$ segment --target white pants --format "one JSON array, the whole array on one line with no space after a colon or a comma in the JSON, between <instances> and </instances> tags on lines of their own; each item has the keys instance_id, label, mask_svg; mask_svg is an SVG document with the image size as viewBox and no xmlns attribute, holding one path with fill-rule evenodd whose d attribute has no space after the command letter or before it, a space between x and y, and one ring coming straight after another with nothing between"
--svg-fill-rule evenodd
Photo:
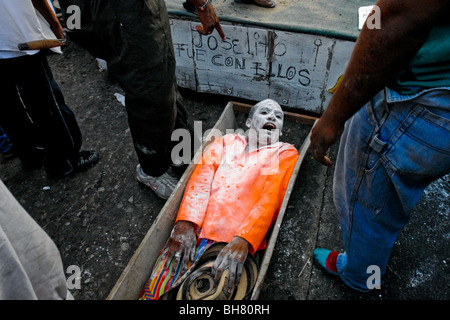
<instances>
[{"instance_id":1,"label":"white pants","mask_svg":"<svg viewBox=\"0 0 450 320\"><path fill-rule=\"evenodd\" d=\"M45 232L29 215L0 180L0 300L25 300L42 299L46 300L65 299L74 299L67 289L64 271L60 254L55 244Z\"/></svg>"}]
</instances>

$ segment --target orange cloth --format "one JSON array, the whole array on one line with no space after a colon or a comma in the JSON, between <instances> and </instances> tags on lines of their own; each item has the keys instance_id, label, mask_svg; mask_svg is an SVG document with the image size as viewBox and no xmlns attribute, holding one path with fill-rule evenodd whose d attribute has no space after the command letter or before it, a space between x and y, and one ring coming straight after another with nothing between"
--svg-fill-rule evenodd
<instances>
[{"instance_id":1,"label":"orange cloth","mask_svg":"<svg viewBox=\"0 0 450 320\"><path fill-rule=\"evenodd\" d=\"M247 143L247 138L237 134L230 134L220 138L211 144L203 156L201 163L197 165L186 187L183 199L178 213L177 220L184 220L192 222L202 229L199 237L221 242L230 242L234 236L242 237L251 244L251 254L265 247L265 238L268 231L276 219L290 178L299 154L295 147L287 143L280 142L254 150L244 154Z\"/></svg>"}]
</instances>

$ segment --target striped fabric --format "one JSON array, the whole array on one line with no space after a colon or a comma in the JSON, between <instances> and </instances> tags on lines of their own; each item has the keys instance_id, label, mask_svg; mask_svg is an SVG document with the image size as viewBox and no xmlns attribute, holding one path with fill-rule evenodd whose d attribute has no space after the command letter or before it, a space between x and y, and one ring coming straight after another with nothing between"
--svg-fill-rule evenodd
<instances>
[{"instance_id":1,"label":"striped fabric","mask_svg":"<svg viewBox=\"0 0 450 320\"><path fill-rule=\"evenodd\" d=\"M177 270L173 270L173 260L168 268L164 269L166 259L161 259L161 253L155 264L150 278L145 284L140 296L139 300L158 300L171 289L178 285L177 281L181 279L182 275L180 276L181 262ZM198 243L194 261L189 263L188 270L198 259L214 242L214 241L206 239L201 239Z\"/></svg>"}]
</instances>

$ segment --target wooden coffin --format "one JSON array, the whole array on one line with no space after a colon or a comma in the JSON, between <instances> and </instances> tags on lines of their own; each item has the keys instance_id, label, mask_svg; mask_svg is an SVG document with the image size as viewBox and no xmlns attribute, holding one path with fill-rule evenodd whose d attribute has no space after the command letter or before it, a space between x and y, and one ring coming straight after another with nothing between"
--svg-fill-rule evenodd
<instances>
[{"instance_id":1,"label":"wooden coffin","mask_svg":"<svg viewBox=\"0 0 450 320\"><path fill-rule=\"evenodd\" d=\"M211 130L209 134L204 140L201 148L196 152L194 159L184 173L177 186L157 217L108 296L107 300L137 300L145 282L149 279L152 268L161 250L169 237L174 224L183 195L185 187L197 163L201 159L203 152L211 142L215 131ZM293 113L285 112L285 122L292 121L298 125L307 127L308 133L299 150L300 155L290 180L278 217L270 232L267 243L267 247L263 254L257 280L251 296L252 300L257 300L269 265L288 202L301 165L309 146L309 131L317 118ZM251 107L250 105L234 102L229 102L217 122L214 128L225 134L226 129L239 129L235 115L245 116Z\"/></svg>"}]
</instances>

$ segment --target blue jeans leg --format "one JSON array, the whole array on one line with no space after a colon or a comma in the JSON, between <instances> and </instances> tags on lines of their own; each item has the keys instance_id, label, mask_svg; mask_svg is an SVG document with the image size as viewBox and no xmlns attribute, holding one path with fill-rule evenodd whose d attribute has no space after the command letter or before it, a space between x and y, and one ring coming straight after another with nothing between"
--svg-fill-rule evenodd
<instances>
[{"instance_id":1,"label":"blue jeans leg","mask_svg":"<svg viewBox=\"0 0 450 320\"><path fill-rule=\"evenodd\" d=\"M12 147L12 143L11 143L3 129L0 126L0 153L2 154L6 154L11 151Z\"/></svg>"},{"instance_id":2,"label":"blue jeans leg","mask_svg":"<svg viewBox=\"0 0 450 320\"><path fill-rule=\"evenodd\" d=\"M368 290L367 281L371 273L368 273L368 266L378 266L383 277L391 251L399 232L409 220L411 212L428 184L450 171L450 117L434 114L431 109L411 101L387 104L384 99L384 91L380 93L349 120L343 133L334 176L334 200L343 234L345 255L339 255L337 265L341 277L346 284L355 289L363 291Z\"/></svg>"}]
</instances>

